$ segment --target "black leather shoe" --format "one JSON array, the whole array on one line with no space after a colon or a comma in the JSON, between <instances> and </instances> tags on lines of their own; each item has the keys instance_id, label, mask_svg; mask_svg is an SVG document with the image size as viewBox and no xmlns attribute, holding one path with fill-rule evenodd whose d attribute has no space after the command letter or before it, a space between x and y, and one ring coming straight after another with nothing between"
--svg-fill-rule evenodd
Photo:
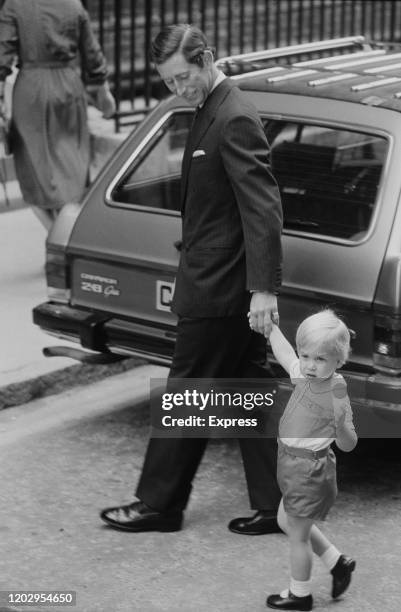
<instances>
[{"instance_id":1,"label":"black leather shoe","mask_svg":"<svg viewBox=\"0 0 401 612\"><path fill-rule=\"evenodd\" d=\"M243 517L231 520L228 526L229 530L235 533L249 535L257 535L277 533L283 533L277 523L276 515L271 512L273 511L258 511L251 517Z\"/></svg>"},{"instance_id":2,"label":"black leather shoe","mask_svg":"<svg viewBox=\"0 0 401 612\"><path fill-rule=\"evenodd\" d=\"M330 571L333 577L332 584L332 592L331 594L333 598L337 598L346 591L351 581L351 575L355 568L356 564L355 560L351 558L344 555L341 555L333 569Z\"/></svg>"},{"instance_id":3,"label":"black leather shoe","mask_svg":"<svg viewBox=\"0 0 401 612\"><path fill-rule=\"evenodd\" d=\"M283 597L279 594L270 595L267 599L266 604L269 608L284 610L308 611L312 610L313 604L313 600L312 595L308 595L304 597L298 597L294 595L289 591L287 597Z\"/></svg>"},{"instance_id":4,"label":"black leather shoe","mask_svg":"<svg viewBox=\"0 0 401 612\"><path fill-rule=\"evenodd\" d=\"M100 518L104 521L111 527L116 529L134 532L154 531L169 532L180 531L183 518L183 512L167 513L161 513L150 508L144 503L139 500L127 505L117 507L107 508L100 513Z\"/></svg>"}]
</instances>

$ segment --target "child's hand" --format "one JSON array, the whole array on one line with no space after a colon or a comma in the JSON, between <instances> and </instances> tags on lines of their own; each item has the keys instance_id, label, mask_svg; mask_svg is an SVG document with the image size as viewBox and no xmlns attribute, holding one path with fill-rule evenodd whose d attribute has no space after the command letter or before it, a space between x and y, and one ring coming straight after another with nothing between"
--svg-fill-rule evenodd
<instances>
[{"instance_id":1,"label":"child's hand","mask_svg":"<svg viewBox=\"0 0 401 612\"><path fill-rule=\"evenodd\" d=\"M337 400L334 406L334 415L336 431L336 444L342 451L347 452L351 451L357 443L357 435L352 420L352 412L350 415L350 407L344 402Z\"/></svg>"},{"instance_id":2,"label":"child's hand","mask_svg":"<svg viewBox=\"0 0 401 612\"><path fill-rule=\"evenodd\" d=\"M339 430L343 429L345 424L346 413L345 408L341 405L335 405L334 409L334 413L335 425L336 429Z\"/></svg>"},{"instance_id":3,"label":"child's hand","mask_svg":"<svg viewBox=\"0 0 401 612\"><path fill-rule=\"evenodd\" d=\"M335 426L339 429L344 427L346 415L346 408L343 401L347 396L347 389L345 384L341 383L336 383L332 390L333 397L334 411Z\"/></svg>"}]
</instances>

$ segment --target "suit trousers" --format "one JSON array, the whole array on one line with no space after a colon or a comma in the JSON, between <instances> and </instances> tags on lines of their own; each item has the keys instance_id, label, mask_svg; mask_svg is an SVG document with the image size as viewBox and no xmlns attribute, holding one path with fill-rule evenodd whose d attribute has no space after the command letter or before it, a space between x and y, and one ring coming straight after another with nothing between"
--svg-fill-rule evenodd
<instances>
[{"instance_id":1,"label":"suit trousers","mask_svg":"<svg viewBox=\"0 0 401 612\"><path fill-rule=\"evenodd\" d=\"M177 327L177 339L168 381L178 378L265 378L273 375L270 367L266 362L266 342L263 336L250 330L247 316L243 314L238 316L209 318L180 318ZM152 508L161 512L180 511L186 508L192 488L192 482L208 442L208 438L150 438L145 457L142 471L136 492L137 497ZM276 478L277 454L277 443L275 437L263 438L239 438L251 508L276 512L281 495Z\"/></svg>"}]
</instances>

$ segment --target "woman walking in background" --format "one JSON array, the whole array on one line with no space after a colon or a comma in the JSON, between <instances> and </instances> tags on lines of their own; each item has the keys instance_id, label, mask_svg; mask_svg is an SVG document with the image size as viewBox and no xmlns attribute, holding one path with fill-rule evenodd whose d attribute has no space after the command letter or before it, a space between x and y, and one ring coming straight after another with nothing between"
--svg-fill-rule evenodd
<instances>
[{"instance_id":1,"label":"woman walking in background","mask_svg":"<svg viewBox=\"0 0 401 612\"><path fill-rule=\"evenodd\" d=\"M48 231L61 208L67 202L80 202L88 184L90 157L90 140L87 122L87 101L85 87L93 94L95 103L107 119L115 113L115 104L107 83L107 70L105 58L93 33L87 13L79 0L5 0L0 12L0 116L6 116L4 101L4 83L16 60L19 70L13 91L11 123L13 153L17 176L23 197Z\"/></svg>"}]
</instances>

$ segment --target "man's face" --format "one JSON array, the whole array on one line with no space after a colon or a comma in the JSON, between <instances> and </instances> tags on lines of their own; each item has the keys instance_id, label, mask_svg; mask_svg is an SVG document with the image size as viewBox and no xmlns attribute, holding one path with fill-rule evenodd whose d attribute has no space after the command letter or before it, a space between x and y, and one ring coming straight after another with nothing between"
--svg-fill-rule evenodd
<instances>
[{"instance_id":1,"label":"man's face","mask_svg":"<svg viewBox=\"0 0 401 612\"><path fill-rule=\"evenodd\" d=\"M208 96L212 87L214 79L213 66L213 59L209 56L209 52L205 52L204 57L204 66L201 67L196 64L188 63L185 59L182 53L178 52L172 56L165 62L156 67L161 77L171 92L183 98L192 106L198 106L203 104Z\"/></svg>"}]
</instances>

